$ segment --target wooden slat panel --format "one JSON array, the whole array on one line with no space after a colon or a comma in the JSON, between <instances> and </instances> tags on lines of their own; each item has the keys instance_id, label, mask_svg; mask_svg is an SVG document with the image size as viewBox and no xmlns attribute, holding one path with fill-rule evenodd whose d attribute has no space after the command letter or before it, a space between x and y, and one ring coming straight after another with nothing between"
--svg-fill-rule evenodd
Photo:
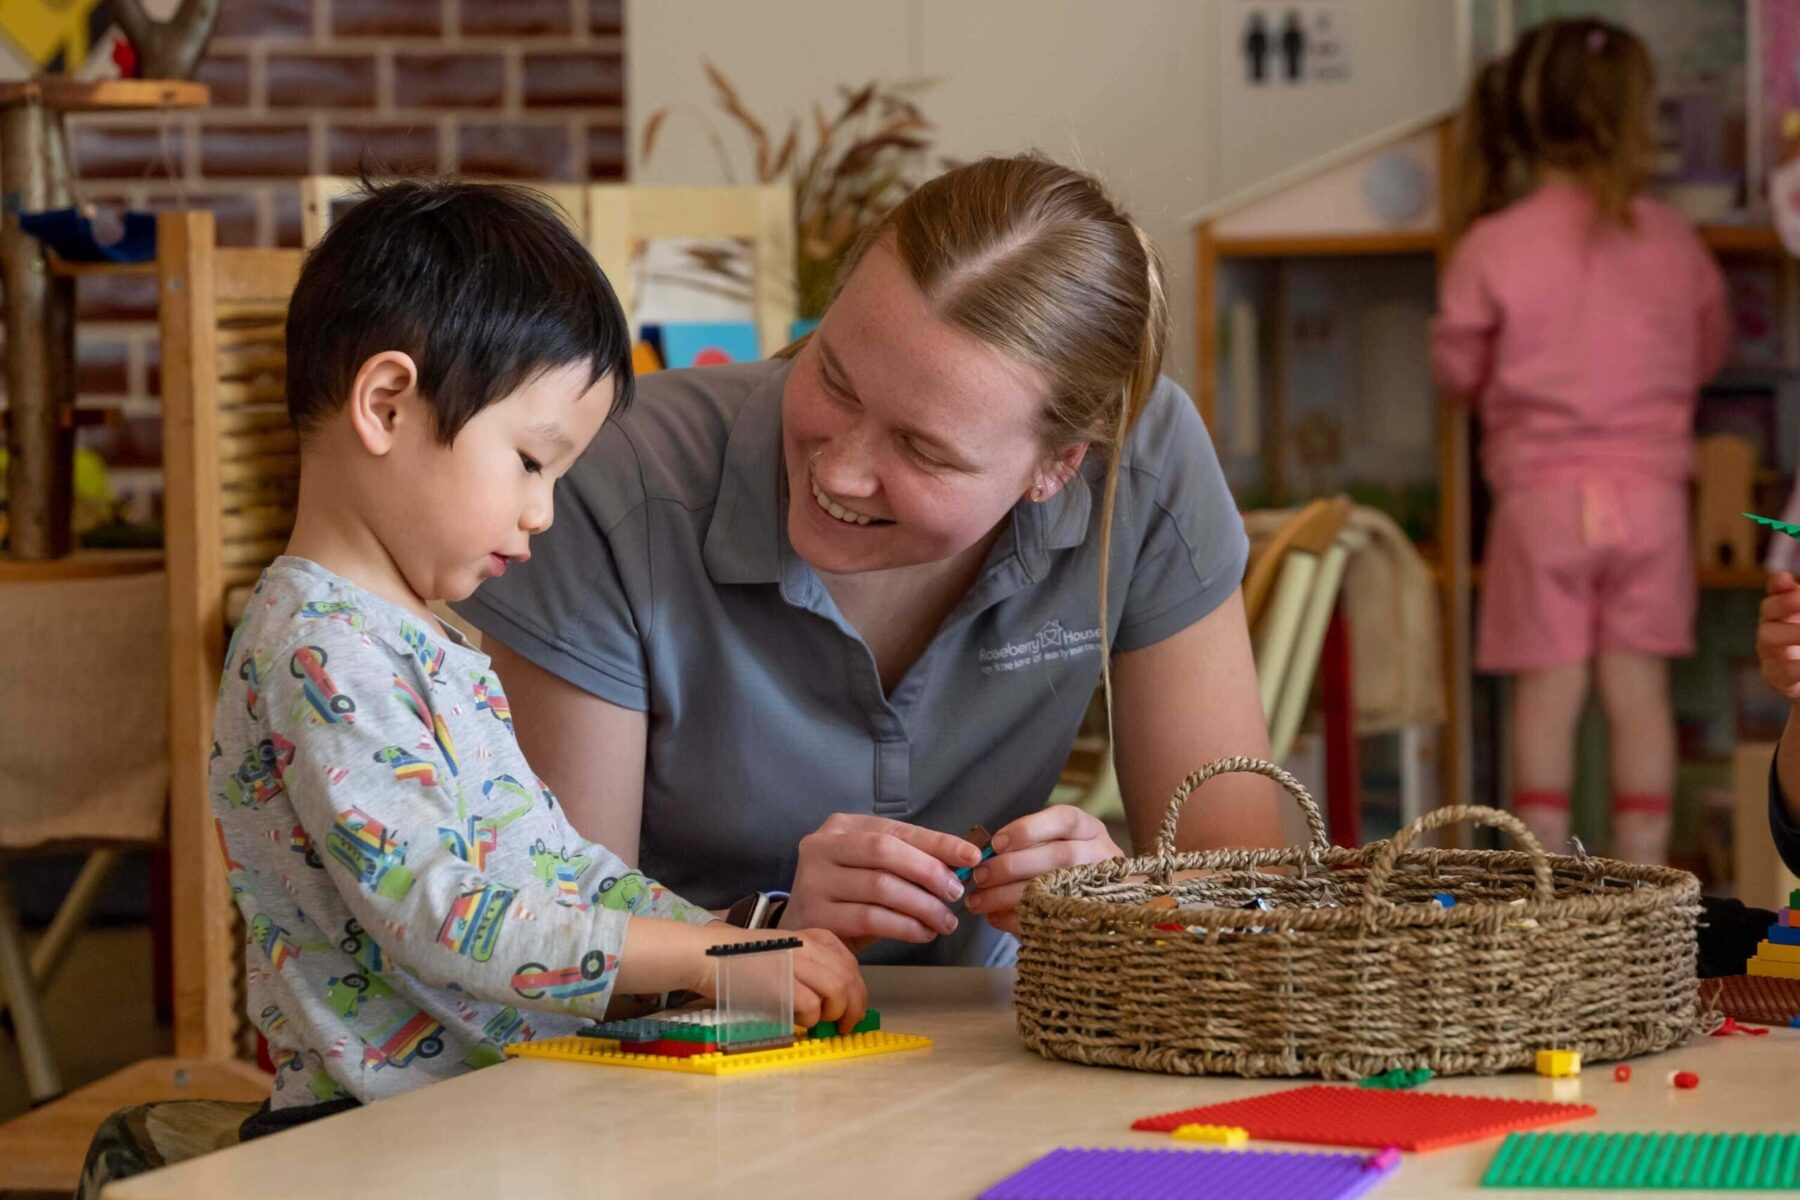
<instances>
[{"instance_id":1,"label":"wooden slat panel","mask_svg":"<svg viewBox=\"0 0 1800 1200\"><path fill-rule=\"evenodd\" d=\"M274 430L263 433L245 433L217 439L218 455L221 462L236 462L276 454L298 453L298 437L290 430Z\"/></svg>"},{"instance_id":2,"label":"wooden slat panel","mask_svg":"<svg viewBox=\"0 0 1800 1200\"><path fill-rule=\"evenodd\" d=\"M224 325L218 329L216 337L219 348L267 344L281 346L285 344L285 321L262 321L248 324Z\"/></svg>"},{"instance_id":3,"label":"wooden slat panel","mask_svg":"<svg viewBox=\"0 0 1800 1200\"><path fill-rule=\"evenodd\" d=\"M252 382L220 380L216 387L218 402L221 406L242 406L283 402L285 398L285 386L283 380L276 378L266 378Z\"/></svg>"},{"instance_id":4,"label":"wooden slat panel","mask_svg":"<svg viewBox=\"0 0 1800 1200\"><path fill-rule=\"evenodd\" d=\"M228 511L223 514L221 524L223 535L228 543L267 539L278 536L285 537L292 529L294 518L292 511L272 506L255 506L236 511Z\"/></svg>"},{"instance_id":5,"label":"wooden slat panel","mask_svg":"<svg viewBox=\"0 0 1800 1200\"><path fill-rule=\"evenodd\" d=\"M279 343L255 343L223 348L218 353L217 367L223 377L242 377L259 374L267 374L280 379L286 368L286 354L284 345Z\"/></svg>"},{"instance_id":6,"label":"wooden slat panel","mask_svg":"<svg viewBox=\"0 0 1800 1200\"><path fill-rule=\"evenodd\" d=\"M287 539L285 533L281 536L245 541L229 541L222 544L222 562L229 567L253 567L257 572L284 551Z\"/></svg>"},{"instance_id":7,"label":"wooden slat panel","mask_svg":"<svg viewBox=\"0 0 1800 1200\"><path fill-rule=\"evenodd\" d=\"M234 1057L235 995L229 977L236 964L231 904L207 798L213 712L224 651L223 599L218 464L218 398L211 368L217 356L213 259L214 218L207 212L170 212L158 217L158 265L162 367L166 553L170 592L170 837L172 904L171 918L176 1053L221 1062Z\"/></svg>"},{"instance_id":8,"label":"wooden slat panel","mask_svg":"<svg viewBox=\"0 0 1800 1200\"><path fill-rule=\"evenodd\" d=\"M283 312L296 283L304 256L303 251L278 249L223 249L215 252L215 296L219 303L218 316L223 319L228 308L244 301L261 300L265 308L273 307Z\"/></svg>"},{"instance_id":9,"label":"wooden slat panel","mask_svg":"<svg viewBox=\"0 0 1800 1200\"><path fill-rule=\"evenodd\" d=\"M262 455L221 463L220 477L222 486L228 493L234 489L246 489L259 486L268 487L291 483L297 479L299 458L297 454Z\"/></svg>"},{"instance_id":10,"label":"wooden slat panel","mask_svg":"<svg viewBox=\"0 0 1800 1200\"><path fill-rule=\"evenodd\" d=\"M241 408L229 410L219 415L218 428L222 434L234 434L248 432L266 432L292 428L286 408L265 407L261 408Z\"/></svg>"}]
</instances>

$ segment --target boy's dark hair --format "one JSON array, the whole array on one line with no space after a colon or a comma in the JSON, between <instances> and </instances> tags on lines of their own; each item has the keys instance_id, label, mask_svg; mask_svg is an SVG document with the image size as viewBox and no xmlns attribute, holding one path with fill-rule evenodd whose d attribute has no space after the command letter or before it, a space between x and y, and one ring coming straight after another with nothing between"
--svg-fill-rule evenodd
<instances>
[{"instance_id":1,"label":"boy's dark hair","mask_svg":"<svg viewBox=\"0 0 1800 1200\"><path fill-rule=\"evenodd\" d=\"M616 296L591 255L559 217L548 199L523 187L450 181L404 180L364 186L364 195L339 218L308 256L289 304L287 327L287 395L291 421L303 437L344 404L360 366L376 353L394 349L411 355L419 371L418 389L430 406L437 436L447 446L474 415L544 372L579 362L589 363L589 385L610 374L615 383L614 414L628 406L634 390L630 331Z\"/></svg>"}]
</instances>

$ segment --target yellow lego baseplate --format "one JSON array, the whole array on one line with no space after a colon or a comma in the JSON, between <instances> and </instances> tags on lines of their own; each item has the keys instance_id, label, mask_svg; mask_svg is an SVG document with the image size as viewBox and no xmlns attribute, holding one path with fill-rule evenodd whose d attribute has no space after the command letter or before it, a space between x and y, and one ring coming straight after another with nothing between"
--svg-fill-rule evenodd
<instances>
[{"instance_id":1,"label":"yellow lego baseplate","mask_svg":"<svg viewBox=\"0 0 1800 1200\"><path fill-rule=\"evenodd\" d=\"M787 1047L736 1054L711 1053L682 1057L619 1052L617 1041L574 1036L511 1044L505 1047L507 1056L549 1058L604 1066L625 1067L708 1075L733 1075L814 1064L931 1047L931 1039L921 1036L878 1031L839 1037L801 1040Z\"/></svg>"}]
</instances>

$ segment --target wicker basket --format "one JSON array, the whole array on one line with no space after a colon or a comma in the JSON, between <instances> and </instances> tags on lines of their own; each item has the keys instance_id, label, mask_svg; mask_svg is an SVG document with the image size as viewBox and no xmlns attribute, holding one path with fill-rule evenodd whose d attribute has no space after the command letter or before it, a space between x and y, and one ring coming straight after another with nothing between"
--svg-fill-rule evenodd
<instances>
[{"instance_id":1,"label":"wicker basket","mask_svg":"<svg viewBox=\"0 0 1800 1200\"><path fill-rule=\"evenodd\" d=\"M1575 1049L1595 1061L1665 1050L1718 1021L1698 1004L1696 972L1699 885L1689 873L1604 859L1547 855L1523 825L1507 813L1483 807L1450 807L1431 812L1389 840L1355 850L1330 847L1316 803L1290 775L1262 760L1236 758L1213 763L1186 779L1170 801L1154 855L1054 871L1033 882L1020 905L1021 940L1015 1006L1022 1039L1045 1057L1171 1073L1356 1078L1404 1066L1449 1075L1531 1068L1539 1048ZM1311 844L1282 850L1175 852L1174 835L1182 804L1206 780L1233 771L1273 778L1294 795L1311 829ZM1459 821L1495 826L1511 834L1521 851L1407 849L1419 834ZM1454 896L1453 908L1433 902L1436 892ZM1177 880L1176 871L1211 872Z\"/></svg>"}]
</instances>

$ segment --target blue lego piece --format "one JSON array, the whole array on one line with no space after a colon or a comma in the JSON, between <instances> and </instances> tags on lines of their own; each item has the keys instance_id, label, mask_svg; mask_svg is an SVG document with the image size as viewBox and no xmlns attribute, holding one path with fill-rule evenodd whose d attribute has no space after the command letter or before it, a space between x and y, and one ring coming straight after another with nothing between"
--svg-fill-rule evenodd
<instances>
[{"instance_id":1,"label":"blue lego piece","mask_svg":"<svg viewBox=\"0 0 1800 1200\"><path fill-rule=\"evenodd\" d=\"M1453 895L1445 892L1439 892L1433 894L1433 902L1445 909L1455 908L1456 901Z\"/></svg>"},{"instance_id":2,"label":"blue lego piece","mask_svg":"<svg viewBox=\"0 0 1800 1200\"><path fill-rule=\"evenodd\" d=\"M974 870L973 866L956 869L954 873L959 881L967 882ZM984 862L995 855L991 845L983 849L980 861Z\"/></svg>"},{"instance_id":3,"label":"blue lego piece","mask_svg":"<svg viewBox=\"0 0 1800 1200\"><path fill-rule=\"evenodd\" d=\"M1800 946L1800 928L1773 925L1768 928L1766 938L1770 943L1778 945Z\"/></svg>"}]
</instances>

